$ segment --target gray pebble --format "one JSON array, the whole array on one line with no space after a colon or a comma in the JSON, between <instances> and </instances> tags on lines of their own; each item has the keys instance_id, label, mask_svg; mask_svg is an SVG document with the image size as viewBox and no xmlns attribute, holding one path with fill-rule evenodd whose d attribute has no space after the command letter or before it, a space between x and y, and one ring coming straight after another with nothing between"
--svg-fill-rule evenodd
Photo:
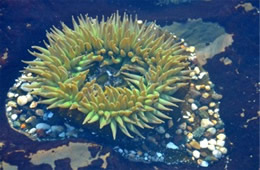
<instances>
[{"instance_id":1,"label":"gray pebble","mask_svg":"<svg viewBox=\"0 0 260 170\"><path fill-rule=\"evenodd\" d=\"M221 100L222 99L222 95L221 94L213 93L212 96L213 99L217 100Z\"/></svg>"},{"instance_id":2,"label":"gray pebble","mask_svg":"<svg viewBox=\"0 0 260 170\"><path fill-rule=\"evenodd\" d=\"M36 129L40 129L47 130L51 128L51 126L45 123L39 123L36 125Z\"/></svg>"},{"instance_id":3,"label":"gray pebble","mask_svg":"<svg viewBox=\"0 0 260 170\"><path fill-rule=\"evenodd\" d=\"M64 131L64 127L59 125L55 125L51 126L51 128L52 132L56 133L60 133Z\"/></svg>"},{"instance_id":4,"label":"gray pebble","mask_svg":"<svg viewBox=\"0 0 260 170\"><path fill-rule=\"evenodd\" d=\"M164 134L165 132L165 130L163 126L160 126L155 129L159 134Z\"/></svg>"}]
</instances>

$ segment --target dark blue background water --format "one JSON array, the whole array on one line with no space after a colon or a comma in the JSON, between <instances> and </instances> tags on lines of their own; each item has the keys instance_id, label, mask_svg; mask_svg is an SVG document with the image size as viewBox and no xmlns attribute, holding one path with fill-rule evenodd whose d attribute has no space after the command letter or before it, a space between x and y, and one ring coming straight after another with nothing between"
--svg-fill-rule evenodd
<instances>
[{"instance_id":1,"label":"dark blue background water","mask_svg":"<svg viewBox=\"0 0 260 170\"><path fill-rule=\"evenodd\" d=\"M0 0L0 57L8 47L8 57L7 62L0 60L2 67L0 70L0 142L4 142L8 147L4 150L0 151L0 159L11 164L18 165L22 169L35 169L21 154L11 156L6 153L16 149L23 149L29 152L34 152L39 149L48 148L65 143L67 141L62 141L54 143L48 142L40 143L31 141L27 138L15 132L9 128L4 112L4 103L7 91L14 81L20 74L19 72L25 65L21 63L21 60L31 60L34 58L28 54L27 50L33 45L42 45L42 40L45 39L45 30L48 30L53 25L60 27L59 21L64 21L66 24L71 25L71 15L76 16L87 13L91 16L102 15L109 16L118 9L121 14L125 11L131 14L138 14L140 19L152 21L155 20L162 26L170 24L174 21L183 22L190 18L203 18L204 21L210 21L219 23L229 33L234 34L234 43L223 53L217 55L205 65L205 69L209 72L211 79L216 85L216 91L224 95L220 108L220 114L226 126L226 131L228 138L228 145L230 162L227 165L229 170L251 170L258 169L259 165L259 119L251 121L247 124L246 120L256 116L259 109L259 87L258 83L259 79L259 14L254 10L247 12L242 8L235 9L235 6L240 3L250 2L249 1L233 0L212 0L209 2L205 2L197 0L190 3L186 3L177 5L171 5L159 7L154 5L151 0L91 0L77 0L73 1L63 0ZM153 169L153 165L146 165L139 163L132 163L124 160L115 154L108 169ZM157 164L158 169L205 169L197 167L183 165L177 166L169 166ZM226 159L224 158L207 169L220 170L226 166ZM234 62L229 66L225 66L218 60L222 57L228 57ZM69 169L69 165L65 163L59 165L57 169ZM254 6L259 7L259 1L251 1ZM46 164L39 169L51 169ZM239 114L245 112L245 117L241 118ZM246 123L248 128L243 128ZM30 23L30 27L25 26Z\"/></svg>"}]
</instances>

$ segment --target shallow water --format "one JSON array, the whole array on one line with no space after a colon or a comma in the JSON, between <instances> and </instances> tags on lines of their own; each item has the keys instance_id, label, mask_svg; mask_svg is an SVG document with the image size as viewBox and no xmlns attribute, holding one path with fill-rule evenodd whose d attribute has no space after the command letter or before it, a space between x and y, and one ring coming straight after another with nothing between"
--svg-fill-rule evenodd
<instances>
[{"instance_id":1,"label":"shallow water","mask_svg":"<svg viewBox=\"0 0 260 170\"><path fill-rule=\"evenodd\" d=\"M161 6L157 6L149 1L137 1L133 0L121 1L79 1L75 2L61 1L7 1L0 1L0 56L2 56L6 51L9 57L5 60L1 57L0 80L0 113L0 143L5 144L0 150L0 168L7 163L11 165L19 167L19 169L51 169L51 166L44 164L36 166L31 164L29 161L28 155L43 149L48 150L71 142L85 142L87 141L74 139L62 141L48 142L34 142L11 129L8 124L5 115L5 104L6 94L8 90L13 84L15 79L20 75L19 70L22 70L25 65L21 63L21 60L31 60L34 58L26 51L33 45L43 45L42 40L45 39L45 30L48 30L53 25L60 27L59 21L62 21L71 26L71 15L76 16L87 13L91 16L102 15L109 16L118 9L121 14L125 11L133 15L138 14L140 19L151 21L156 20L160 26L170 25L173 22L186 22L187 18L201 18L205 21L210 22L216 22L225 29L227 33L233 34L233 44L226 48L225 52L218 54L208 61L204 67L209 73L212 81L214 82L216 91L224 96L221 101L220 110L220 115L225 124L225 130L228 137L228 155L212 165L207 169L258 169L259 163L259 157L258 153L259 147L259 120L258 115L259 110L258 106L259 100L258 96L259 88L258 80L259 72L258 68L259 58L259 14L255 8L247 12L243 7L234 8L242 1L237 1L227 2L212 0L208 2L202 1L192 1L188 3L173 4ZM124 159L108 147L101 153L111 152L110 157L107 159L108 163L107 169L151 169L155 167L162 169L205 169L191 165L179 165L169 166L162 164L146 164L130 162ZM55 162L58 169L70 169L69 159L65 158ZM219 60L223 57L229 57L232 61L232 65L225 65ZM96 160L93 165L88 167L88 169L99 169L101 162ZM253 6L259 6L256 1L252 1Z\"/></svg>"}]
</instances>

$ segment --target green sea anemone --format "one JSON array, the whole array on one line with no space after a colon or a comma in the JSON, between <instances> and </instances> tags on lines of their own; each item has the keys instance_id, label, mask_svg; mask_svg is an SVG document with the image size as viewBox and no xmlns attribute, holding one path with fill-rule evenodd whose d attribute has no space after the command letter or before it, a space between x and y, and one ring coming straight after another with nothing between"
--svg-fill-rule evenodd
<instances>
[{"instance_id":1,"label":"green sea anemone","mask_svg":"<svg viewBox=\"0 0 260 170\"><path fill-rule=\"evenodd\" d=\"M117 12L105 20L104 16L99 23L98 18L85 17L81 16L78 19L78 24L73 17L73 30L62 23L62 31L54 27L47 35L49 43L44 42L46 47L32 46L39 52L29 52L37 58L33 61L23 61L30 65L24 69L24 73L33 73L31 77L23 78L32 83L26 87L32 89L31 94L41 96L39 103L48 105L47 109L60 108L72 110L78 110L78 114L84 115L84 119L80 120L84 126L95 122L99 123L100 130L108 124L111 128L113 139L116 139L117 129L120 129L123 133L129 137L133 137L128 130L143 138L145 137L139 132L140 128L153 128L151 124L159 124L164 123L164 119L170 119L174 116L171 112L173 107L179 107L176 103L184 101L173 96L179 88L186 86L189 82L190 77L188 76L189 70L188 53L183 41L178 39L173 35L167 32L164 32L154 23L149 24L140 22L136 17L133 19L125 13L122 20ZM112 68L115 69L115 73L109 73L112 77L122 80L121 84L114 86L98 82L94 72L99 69L108 70ZM70 119L76 119L74 116Z\"/></svg>"}]
</instances>

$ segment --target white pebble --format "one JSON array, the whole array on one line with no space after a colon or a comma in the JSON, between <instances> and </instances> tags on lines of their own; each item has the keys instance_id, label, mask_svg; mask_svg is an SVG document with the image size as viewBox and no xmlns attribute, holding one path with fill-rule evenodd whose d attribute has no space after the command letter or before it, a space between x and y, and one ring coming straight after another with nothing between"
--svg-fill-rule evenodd
<instances>
[{"instance_id":1,"label":"white pebble","mask_svg":"<svg viewBox=\"0 0 260 170\"><path fill-rule=\"evenodd\" d=\"M31 128L33 129L30 129L28 133L31 134L35 133L37 129L35 128Z\"/></svg>"},{"instance_id":2,"label":"white pebble","mask_svg":"<svg viewBox=\"0 0 260 170\"><path fill-rule=\"evenodd\" d=\"M208 167L209 163L208 165L208 162L204 161L201 161L200 166L203 167Z\"/></svg>"},{"instance_id":3,"label":"white pebble","mask_svg":"<svg viewBox=\"0 0 260 170\"><path fill-rule=\"evenodd\" d=\"M12 98L16 95L14 93L10 92L8 92L7 95L8 98Z\"/></svg>"},{"instance_id":4,"label":"white pebble","mask_svg":"<svg viewBox=\"0 0 260 170\"><path fill-rule=\"evenodd\" d=\"M24 87L30 85L30 83L22 83L20 88L24 91L27 92L32 91L32 89Z\"/></svg>"},{"instance_id":5,"label":"white pebble","mask_svg":"<svg viewBox=\"0 0 260 170\"><path fill-rule=\"evenodd\" d=\"M173 143L174 142L169 142L166 146L166 148L173 149L178 149L180 148Z\"/></svg>"},{"instance_id":6,"label":"white pebble","mask_svg":"<svg viewBox=\"0 0 260 170\"><path fill-rule=\"evenodd\" d=\"M201 141L200 142L200 148L207 148L208 146L208 140L206 138Z\"/></svg>"},{"instance_id":7,"label":"white pebble","mask_svg":"<svg viewBox=\"0 0 260 170\"><path fill-rule=\"evenodd\" d=\"M201 122L201 127L206 128L207 128L214 125L209 119L202 119Z\"/></svg>"},{"instance_id":8,"label":"white pebble","mask_svg":"<svg viewBox=\"0 0 260 170\"><path fill-rule=\"evenodd\" d=\"M157 157L161 157L162 155L162 153L156 152Z\"/></svg>"},{"instance_id":9,"label":"white pebble","mask_svg":"<svg viewBox=\"0 0 260 170\"><path fill-rule=\"evenodd\" d=\"M200 156L200 152L198 150L195 150L193 151L193 155L197 160Z\"/></svg>"},{"instance_id":10,"label":"white pebble","mask_svg":"<svg viewBox=\"0 0 260 170\"><path fill-rule=\"evenodd\" d=\"M16 114L12 114L11 117L12 120L16 120L18 117L18 115Z\"/></svg>"},{"instance_id":11,"label":"white pebble","mask_svg":"<svg viewBox=\"0 0 260 170\"><path fill-rule=\"evenodd\" d=\"M29 93L25 96L27 97L27 101L30 102L34 99L33 98L31 94Z\"/></svg>"},{"instance_id":12,"label":"white pebble","mask_svg":"<svg viewBox=\"0 0 260 170\"><path fill-rule=\"evenodd\" d=\"M196 104L192 103L191 106L191 108L193 111L198 109L198 106Z\"/></svg>"},{"instance_id":13,"label":"white pebble","mask_svg":"<svg viewBox=\"0 0 260 170\"><path fill-rule=\"evenodd\" d=\"M220 147L219 149L222 154L226 154L227 152L227 148L223 147Z\"/></svg>"},{"instance_id":14,"label":"white pebble","mask_svg":"<svg viewBox=\"0 0 260 170\"><path fill-rule=\"evenodd\" d=\"M213 156L219 159L220 157L221 159L222 153L218 150L213 150L212 153Z\"/></svg>"},{"instance_id":15,"label":"white pebble","mask_svg":"<svg viewBox=\"0 0 260 170\"><path fill-rule=\"evenodd\" d=\"M208 148L208 149L212 151L215 150L215 145L210 145L209 143Z\"/></svg>"},{"instance_id":16,"label":"white pebble","mask_svg":"<svg viewBox=\"0 0 260 170\"><path fill-rule=\"evenodd\" d=\"M19 106L23 106L27 104L28 101L26 96L24 95L20 96L17 98L17 103Z\"/></svg>"},{"instance_id":17,"label":"white pebble","mask_svg":"<svg viewBox=\"0 0 260 170\"><path fill-rule=\"evenodd\" d=\"M211 145L216 145L216 140L215 139L211 139L207 142Z\"/></svg>"},{"instance_id":18,"label":"white pebble","mask_svg":"<svg viewBox=\"0 0 260 170\"><path fill-rule=\"evenodd\" d=\"M203 72L199 74L198 78L201 79L206 75L208 74L205 72Z\"/></svg>"},{"instance_id":19,"label":"white pebble","mask_svg":"<svg viewBox=\"0 0 260 170\"><path fill-rule=\"evenodd\" d=\"M10 106L9 105L6 109L7 113L8 112L12 111L12 107Z\"/></svg>"},{"instance_id":20,"label":"white pebble","mask_svg":"<svg viewBox=\"0 0 260 170\"><path fill-rule=\"evenodd\" d=\"M40 129L47 130L51 128L51 126L45 123L39 123L36 125L36 129Z\"/></svg>"},{"instance_id":21,"label":"white pebble","mask_svg":"<svg viewBox=\"0 0 260 170\"><path fill-rule=\"evenodd\" d=\"M216 145L223 147L225 145L225 141L221 140L217 140L216 143Z\"/></svg>"},{"instance_id":22,"label":"white pebble","mask_svg":"<svg viewBox=\"0 0 260 170\"><path fill-rule=\"evenodd\" d=\"M219 134L215 137L219 140L223 140L224 141L226 137L226 135L222 133L220 134Z\"/></svg>"},{"instance_id":23,"label":"white pebble","mask_svg":"<svg viewBox=\"0 0 260 170\"><path fill-rule=\"evenodd\" d=\"M199 67L195 67L194 70L194 71L197 75L201 72L200 71Z\"/></svg>"}]
</instances>

